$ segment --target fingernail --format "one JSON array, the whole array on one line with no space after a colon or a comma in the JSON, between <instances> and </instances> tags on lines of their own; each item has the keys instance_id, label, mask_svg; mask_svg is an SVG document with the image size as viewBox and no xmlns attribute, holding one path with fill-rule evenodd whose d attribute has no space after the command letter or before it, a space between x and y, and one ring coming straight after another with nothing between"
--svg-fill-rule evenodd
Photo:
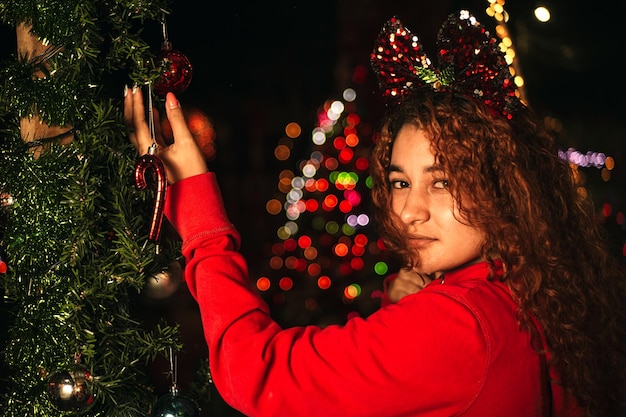
<instances>
[{"instance_id":1,"label":"fingernail","mask_svg":"<svg viewBox=\"0 0 626 417\"><path fill-rule=\"evenodd\" d=\"M132 90L132 94L135 94L137 91L138 90L138 86L135 84L134 86L133 84Z\"/></svg>"},{"instance_id":2,"label":"fingernail","mask_svg":"<svg viewBox=\"0 0 626 417\"><path fill-rule=\"evenodd\" d=\"M179 107L179 103L177 99L173 93L168 93L166 98L167 98L166 102L169 109L174 109Z\"/></svg>"},{"instance_id":3,"label":"fingernail","mask_svg":"<svg viewBox=\"0 0 626 417\"><path fill-rule=\"evenodd\" d=\"M128 84L127 86L125 83L124 88L123 96L126 97L128 93Z\"/></svg>"}]
</instances>

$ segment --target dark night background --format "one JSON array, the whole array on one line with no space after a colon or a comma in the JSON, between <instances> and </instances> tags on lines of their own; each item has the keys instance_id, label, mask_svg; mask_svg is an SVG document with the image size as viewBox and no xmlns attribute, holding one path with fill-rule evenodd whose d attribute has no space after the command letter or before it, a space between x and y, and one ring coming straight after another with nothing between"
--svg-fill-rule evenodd
<instances>
[{"instance_id":1,"label":"dark night background","mask_svg":"<svg viewBox=\"0 0 626 417\"><path fill-rule=\"evenodd\" d=\"M180 99L185 103L199 106L213 119L217 133L218 156L212 166L228 184L223 191L232 219L240 227L251 262L264 261L263 256L253 249L261 242L275 239L275 228L263 206L274 190L278 168L274 163L273 151L287 123L297 120L305 132L314 126L315 109L328 99L339 97L345 87L354 87L370 111L362 116L374 125L381 111L373 72L369 71L363 84L355 85L352 78L356 67L363 66L369 70L369 56L374 40L385 20L396 14L420 38L427 52L434 57L436 33L446 16L462 8L470 9L490 30L494 27L494 19L484 14L489 2L448 0L426 2L390 0L290 1L258 2L234 0L201 11L189 2L175 1L168 22L169 37L174 47L187 55L194 66L193 82ZM572 146L582 151L602 151L616 159L616 167L610 181L604 183L597 168L583 169L600 205L610 199L614 208L623 210L625 130L624 84L621 80L618 59L622 51L619 16L625 9L617 0L601 3L555 0L543 3L553 12L549 23L537 22L532 12L538 1L509 1L504 6L510 16L508 27L512 35L522 73L526 81L525 90L529 104L541 114L558 119L563 125L562 135L564 147Z\"/></svg>"},{"instance_id":2,"label":"dark night background","mask_svg":"<svg viewBox=\"0 0 626 417\"><path fill-rule=\"evenodd\" d=\"M265 204L274 190L278 172L273 153L287 123L294 121L302 125L304 136L313 128L316 110L325 100L339 98L346 87L356 88L360 102L366 102L368 111L360 116L375 127L381 112L374 75L369 69L369 55L378 32L388 18L396 14L418 36L430 56L434 56L436 33L446 16L462 8L469 9L494 34L494 19L484 13L489 4L486 0L454 0L422 1L380 0L254 1L230 0L216 5L174 0L167 21L168 34L174 48L187 56L193 67L192 85L178 97L185 106L199 108L212 119L216 131L217 157L210 167L219 173L225 185L223 192L233 222L239 226L252 262L256 261L258 243L274 239L273 223L265 211ZM571 146L582 151L600 151L615 158L616 166L610 181L602 182L598 171L591 167L584 170L600 204L611 198L616 209L623 209L625 132L626 88L620 73L619 63L623 48L620 17L626 7L618 0L601 3L560 0L542 2L553 12L549 23L538 23L532 14L536 1L509 1L504 6L510 17L508 25L525 82L525 91L529 104L541 114L558 119L564 127L561 134L565 148ZM1 58L8 58L15 51L15 35L10 28L0 24ZM162 38L160 26L146 26L144 34L153 40L155 54L160 50ZM369 70L363 84L354 84L352 75L359 66ZM123 85L128 80L119 80L120 96ZM303 143L302 156L308 152Z\"/></svg>"},{"instance_id":3,"label":"dark night background","mask_svg":"<svg viewBox=\"0 0 626 417\"><path fill-rule=\"evenodd\" d=\"M244 252L254 271L255 265L268 262L262 245L276 240L276 227L285 219L275 219L265 211L265 204L275 192L279 167L274 157L274 149L289 122L299 122L305 138L314 126L316 110L325 100L339 98L346 87L353 87L367 110L361 117L374 126L381 113L374 76L370 70L362 83L356 84L352 78L357 67L369 68L369 55L378 32L388 18L396 14L419 39L433 58L436 33L447 15L463 8L468 9L491 30L495 21L484 13L489 4L486 0L458 1L454 0L416 1L385 0L253 1L231 0L218 3L174 0L167 21L169 38L174 48L185 54L194 66L191 86L179 96L183 106L198 107L212 119L217 135L217 157L210 165L218 173L231 219L241 232ZM626 120L624 98L626 93L621 66L624 3L617 0L602 3L562 0L544 2L553 15L549 23L538 23L533 16L535 1L509 1L504 6L510 16L509 27L525 81L525 91L529 104L541 114L557 119L562 123L563 147L604 152L616 160L610 181L603 181L597 168L583 168L590 190L599 206L609 203L615 212L624 210ZM146 307L148 315L164 314L183 324L188 357L181 357L181 381L192 374L193 359L206 354L197 312L188 294L184 293L167 301ZM15 46L14 34L6 27L1 27L3 59L12 53ZM610 219L608 227L617 243L623 243L625 227ZM153 36L155 53L160 49L160 27L146 27L146 36ZM309 153L306 144L302 144L302 157ZM120 80L120 98L125 80Z\"/></svg>"}]
</instances>

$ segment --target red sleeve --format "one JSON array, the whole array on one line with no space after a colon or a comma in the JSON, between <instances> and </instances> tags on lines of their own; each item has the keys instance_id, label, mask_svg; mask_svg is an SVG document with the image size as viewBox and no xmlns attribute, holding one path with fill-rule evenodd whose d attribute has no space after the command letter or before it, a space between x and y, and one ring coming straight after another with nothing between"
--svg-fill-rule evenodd
<instances>
[{"instance_id":1,"label":"red sleeve","mask_svg":"<svg viewBox=\"0 0 626 417\"><path fill-rule=\"evenodd\" d=\"M282 329L271 319L268 307L250 283L246 262L238 252L239 236L225 215L219 191L213 174L204 174L176 183L168 189L165 214L183 239L183 253L186 258L185 279L200 308L204 332L209 348L209 362L216 387L225 401L248 416L343 416L416 415L438 409L442 415L459 414L476 397L486 373L489 344L485 340L481 323L464 305L444 296L424 290L410 298L415 301L391 305L365 318L350 319L345 326L332 325L324 328L313 326Z\"/></svg>"}]
</instances>

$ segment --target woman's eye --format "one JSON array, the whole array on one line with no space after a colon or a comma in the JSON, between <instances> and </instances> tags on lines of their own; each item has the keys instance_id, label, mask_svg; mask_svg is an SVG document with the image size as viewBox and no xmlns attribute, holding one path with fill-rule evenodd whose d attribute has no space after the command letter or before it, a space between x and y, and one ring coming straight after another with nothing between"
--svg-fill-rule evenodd
<instances>
[{"instance_id":1,"label":"woman's eye","mask_svg":"<svg viewBox=\"0 0 626 417\"><path fill-rule=\"evenodd\" d=\"M448 180L444 179L440 179L442 180L438 180L434 181L433 186L435 188L440 189L444 189L448 188L449 184Z\"/></svg>"},{"instance_id":2,"label":"woman's eye","mask_svg":"<svg viewBox=\"0 0 626 417\"><path fill-rule=\"evenodd\" d=\"M408 182L400 180L390 180L390 184L392 189L400 189L408 187Z\"/></svg>"}]
</instances>

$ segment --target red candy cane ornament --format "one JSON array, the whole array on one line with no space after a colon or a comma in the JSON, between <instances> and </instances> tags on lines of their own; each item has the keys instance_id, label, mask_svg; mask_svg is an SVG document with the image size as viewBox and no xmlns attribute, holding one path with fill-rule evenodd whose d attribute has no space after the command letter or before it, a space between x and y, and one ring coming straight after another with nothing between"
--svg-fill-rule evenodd
<instances>
[{"instance_id":1,"label":"red candy cane ornament","mask_svg":"<svg viewBox=\"0 0 626 417\"><path fill-rule=\"evenodd\" d=\"M156 190L153 214L148 239L156 243L158 243L162 221L167 185L166 173L163 163L156 154L157 149L156 144L152 144L148 149L148 153L140 157L137 162L135 168L135 184L138 190L143 190L147 188L147 183L144 172L148 169L152 168L156 183Z\"/></svg>"}]
</instances>

